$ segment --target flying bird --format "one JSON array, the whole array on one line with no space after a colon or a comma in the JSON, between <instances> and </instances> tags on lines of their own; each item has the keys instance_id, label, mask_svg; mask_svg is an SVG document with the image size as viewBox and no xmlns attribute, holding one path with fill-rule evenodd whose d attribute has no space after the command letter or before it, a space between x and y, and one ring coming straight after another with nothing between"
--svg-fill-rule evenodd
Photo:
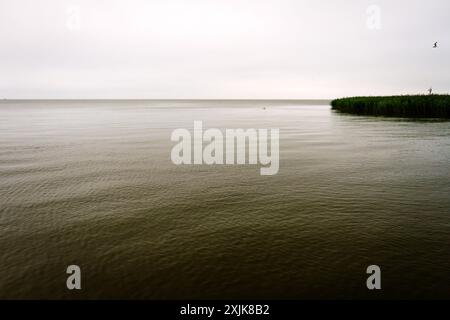
<instances>
[{"instance_id":1,"label":"flying bird","mask_svg":"<svg viewBox=\"0 0 450 320\"><path fill-rule=\"evenodd\" d=\"M433 48L438 48L438 42L435 42Z\"/></svg>"}]
</instances>

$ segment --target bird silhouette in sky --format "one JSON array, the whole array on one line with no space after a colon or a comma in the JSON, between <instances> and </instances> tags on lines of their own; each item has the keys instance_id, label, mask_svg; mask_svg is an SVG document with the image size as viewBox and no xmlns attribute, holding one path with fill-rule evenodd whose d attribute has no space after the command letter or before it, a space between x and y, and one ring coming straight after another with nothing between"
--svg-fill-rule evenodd
<instances>
[{"instance_id":1,"label":"bird silhouette in sky","mask_svg":"<svg viewBox=\"0 0 450 320\"><path fill-rule=\"evenodd\" d=\"M433 48L438 48L438 42L435 42Z\"/></svg>"}]
</instances>

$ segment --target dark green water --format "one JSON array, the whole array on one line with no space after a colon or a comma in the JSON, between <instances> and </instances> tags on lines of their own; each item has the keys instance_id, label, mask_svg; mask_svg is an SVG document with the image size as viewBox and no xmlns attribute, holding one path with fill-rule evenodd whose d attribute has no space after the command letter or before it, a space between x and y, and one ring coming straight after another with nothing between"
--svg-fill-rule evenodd
<instances>
[{"instance_id":1,"label":"dark green water","mask_svg":"<svg viewBox=\"0 0 450 320\"><path fill-rule=\"evenodd\" d=\"M332 112L329 106L295 102L256 101L103 102L1 102L0 107L0 298L399 298L450 298L450 122L410 121L342 115ZM280 171L276 176L260 176L258 166L175 166L170 159L172 129L193 127L193 120L202 120L205 128L280 128ZM77 263L82 269L82 291L76 292L66 290L66 266ZM366 266L378 264L382 270L382 291L374 292L366 290Z\"/></svg>"}]
</instances>

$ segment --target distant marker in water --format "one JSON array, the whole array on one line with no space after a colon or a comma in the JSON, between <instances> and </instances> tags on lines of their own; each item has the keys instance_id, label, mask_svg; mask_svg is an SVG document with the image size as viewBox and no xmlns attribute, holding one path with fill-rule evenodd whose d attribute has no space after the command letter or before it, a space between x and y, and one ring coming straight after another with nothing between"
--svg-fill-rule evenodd
<instances>
[{"instance_id":1,"label":"distant marker in water","mask_svg":"<svg viewBox=\"0 0 450 320\"><path fill-rule=\"evenodd\" d=\"M433 46L433 48L438 48L438 42L435 42Z\"/></svg>"}]
</instances>

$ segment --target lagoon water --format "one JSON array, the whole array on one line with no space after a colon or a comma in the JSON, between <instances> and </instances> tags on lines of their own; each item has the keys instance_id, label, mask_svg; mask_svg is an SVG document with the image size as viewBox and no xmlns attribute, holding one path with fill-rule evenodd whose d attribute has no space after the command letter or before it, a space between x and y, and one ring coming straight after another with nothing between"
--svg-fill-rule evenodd
<instances>
[{"instance_id":1,"label":"lagoon water","mask_svg":"<svg viewBox=\"0 0 450 320\"><path fill-rule=\"evenodd\" d=\"M151 299L188 298L450 298L450 122L420 121L351 116L333 112L327 104L299 101L6 101L0 103L0 298L147 298ZM205 128L280 128L280 170L276 176L260 176L259 165L229 166L175 166L170 159L171 148L170 133L177 128L192 129L194 120L202 120ZM82 272L82 291L66 290L66 267L72 264L80 265ZM382 291L366 290L366 267L373 264L380 265L382 272Z\"/></svg>"}]
</instances>

